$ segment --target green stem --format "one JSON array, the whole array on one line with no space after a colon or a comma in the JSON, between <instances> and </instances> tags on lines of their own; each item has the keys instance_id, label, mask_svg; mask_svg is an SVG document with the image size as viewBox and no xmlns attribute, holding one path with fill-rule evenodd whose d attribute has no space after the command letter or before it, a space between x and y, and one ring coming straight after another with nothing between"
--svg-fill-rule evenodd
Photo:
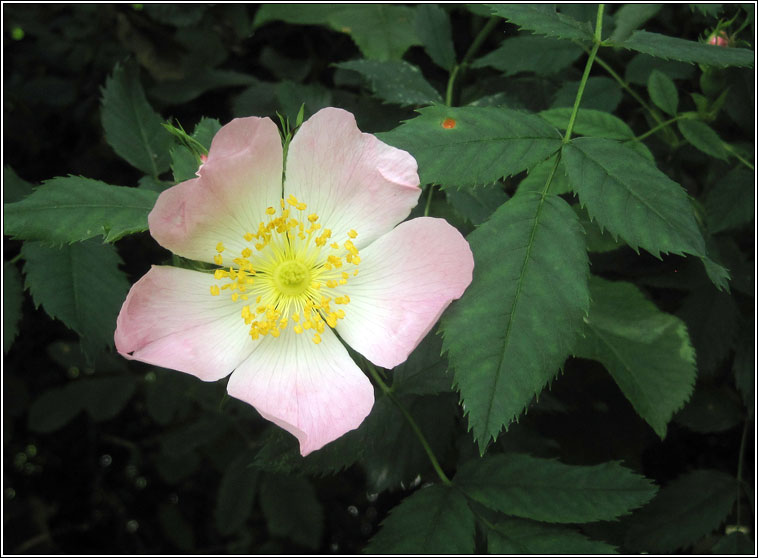
<instances>
[{"instance_id":1,"label":"green stem","mask_svg":"<svg viewBox=\"0 0 758 558\"><path fill-rule=\"evenodd\" d=\"M446 106L452 106L455 81L460 71L467 65L469 60L475 55L488 35L494 28L501 19L493 15L479 32L470 46L459 64L455 64L451 70L446 89L445 102Z\"/></svg>"},{"instance_id":2,"label":"green stem","mask_svg":"<svg viewBox=\"0 0 758 558\"><path fill-rule=\"evenodd\" d=\"M673 123L686 117L682 115L679 115L666 121L662 122L648 131L630 140L631 141L638 142L654 134L663 128Z\"/></svg>"},{"instance_id":3,"label":"green stem","mask_svg":"<svg viewBox=\"0 0 758 558\"><path fill-rule=\"evenodd\" d=\"M752 171L754 171L754 165L745 159L738 153L734 149L732 146L725 142L723 144L725 149L739 161L747 167Z\"/></svg>"},{"instance_id":4,"label":"green stem","mask_svg":"<svg viewBox=\"0 0 758 558\"><path fill-rule=\"evenodd\" d=\"M604 9L604 4L599 4L598 6L593 46L588 58L575 100L565 135L562 142L565 144L569 143L580 104L587 81L594 61L602 41L602 20Z\"/></svg>"},{"instance_id":5,"label":"green stem","mask_svg":"<svg viewBox=\"0 0 758 558\"><path fill-rule=\"evenodd\" d=\"M434 453L417 424L413 418L407 410L397 398L390 387L385 383L373 365L373 364L366 360L366 367L371 375L382 391L386 395L401 412L409 424L419 440L442 483L448 486L452 486L452 482L443 471Z\"/></svg>"},{"instance_id":6,"label":"green stem","mask_svg":"<svg viewBox=\"0 0 758 558\"><path fill-rule=\"evenodd\" d=\"M662 123L663 121L657 112L645 102L643 98L633 90L629 84L620 76L603 60L597 56L596 61L601 67L605 69L608 74L619 83L619 85L637 101L652 117L657 123Z\"/></svg>"},{"instance_id":7,"label":"green stem","mask_svg":"<svg viewBox=\"0 0 758 558\"><path fill-rule=\"evenodd\" d=\"M429 215L430 207L434 189L434 185L429 183L428 187L428 191L424 214L425 217Z\"/></svg>"}]
</instances>

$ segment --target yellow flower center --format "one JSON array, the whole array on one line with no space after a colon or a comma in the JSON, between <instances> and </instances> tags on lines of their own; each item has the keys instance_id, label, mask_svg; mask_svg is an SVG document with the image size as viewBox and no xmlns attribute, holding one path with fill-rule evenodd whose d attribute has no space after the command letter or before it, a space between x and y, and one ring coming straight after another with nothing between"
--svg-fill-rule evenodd
<instances>
[{"instance_id":1,"label":"yellow flower center","mask_svg":"<svg viewBox=\"0 0 758 558\"><path fill-rule=\"evenodd\" d=\"M345 315L344 309L332 307L349 304L350 296L341 291L351 276L357 275L360 256L352 240L358 236L353 229L347 233L348 238L343 243L331 242L331 229L322 228L317 213L305 215L306 205L292 195L286 200L280 200L281 209L278 213L273 207L266 208L267 222L260 222L255 233L246 232L243 237L247 245L229 267L216 269L213 276L219 283L211 286L210 295L217 296L227 290L231 299L241 305L240 316L250 328L249 333L254 340L267 335L278 337L290 324L294 332L301 335L305 330L313 330L312 341L318 345L326 326L334 328ZM220 241L216 247L215 264L224 266L224 245Z\"/></svg>"}]
</instances>

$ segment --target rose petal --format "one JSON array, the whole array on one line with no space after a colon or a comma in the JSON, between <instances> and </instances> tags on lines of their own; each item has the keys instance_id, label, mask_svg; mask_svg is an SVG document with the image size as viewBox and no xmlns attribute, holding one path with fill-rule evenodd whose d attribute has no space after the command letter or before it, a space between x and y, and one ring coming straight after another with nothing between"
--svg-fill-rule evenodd
<instances>
[{"instance_id":1,"label":"rose petal","mask_svg":"<svg viewBox=\"0 0 758 558\"><path fill-rule=\"evenodd\" d=\"M350 296L350 303L345 306L345 318L338 322L337 329L340 335L348 344L375 364L387 368L392 368L403 362L434 325L452 300L459 298L471 282L474 263L469 245L457 230L442 219L421 217L403 223L362 250L358 276L352 277L341 291Z\"/></svg>"},{"instance_id":2,"label":"rose petal","mask_svg":"<svg viewBox=\"0 0 758 558\"><path fill-rule=\"evenodd\" d=\"M232 302L228 295L211 296L210 286L217 283L212 274L165 266L153 266L149 272L133 285L118 315L115 337L116 349L125 357L192 374L205 381L214 381L226 376L251 353L256 344L248 334L249 328L241 317L241 304Z\"/></svg>"},{"instance_id":3,"label":"rose petal","mask_svg":"<svg viewBox=\"0 0 758 558\"><path fill-rule=\"evenodd\" d=\"M373 388L369 380L357 366L331 330L327 328L321 335L321 343L317 345L312 342L313 330L308 330L298 336L290 327L277 338L265 337L249 358L233 372L227 387L229 394L254 406L262 416L298 437L302 456L320 448L351 430L358 427L371 410L374 400Z\"/></svg>"},{"instance_id":4,"label":"rose petal","mask_svg":"<svg viewBox=\"0 0 758 558\"><path fill-rule=\"evenodd\" d=\"M265 220L265 209L270 206L277 207L282 194L282 146L277 127L269 118L248 117L235 119L221 128L213 139L207 160L198 172L199 178L188 180L164 191L159 197L148 218L150 233L164 247L181 256L212 263L217 243L222 242L230 251L226 253L236 257L245 246L243 234L257 231L258 223Z\"/></svg>"},{"instance_id":5,"label":"rose petal","mask_svg":"<svg viewBox=\"0 0 758 558\"><path fill-rule=\"evenodd\" d=\"M354 242L358 248L366 245L407 217L417 202L420 192L416 161L409 153L384 144L373 135L361 133L352 114L340 109L326 107L308 119L297 132L289 146L286 165L285 198L291 194L308 205L307 213L317 212L321 225L332 230L332 238L342 241L349 230L354 229L360 234Z\"/></svg>"}]
</instances>

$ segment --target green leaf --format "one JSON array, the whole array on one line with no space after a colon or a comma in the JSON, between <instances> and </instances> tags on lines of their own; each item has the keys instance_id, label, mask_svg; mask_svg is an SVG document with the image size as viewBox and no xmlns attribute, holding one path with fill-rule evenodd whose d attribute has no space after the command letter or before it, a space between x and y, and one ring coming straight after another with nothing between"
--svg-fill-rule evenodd
<instances>
[{"instance_id":1,"label":"green leaf","mask_svg":"<svg viewBox=\"0 0 758 558\"><path fill-rule=\"evenodd\" d=\"M126 235L147 230L147 216L155 204L157 193L143 189L112 186L99 181L81 177L70 176L50 179L36 189L22 201L5 205L5 234L27 240L43 240L56 243L75 242L102 235L106 242L114 242Z\"/></svg>"},{"instance_id":2,"label":"green leaf","mask_svg":"<svg viewBox=\"0 0 758 558\"><path fill-rule=\"evenodd\" d=\"M172 25L179 27L192 25L200 22L203 16L204 12L208 9L208 5L201 4L187 5L183 6L175 4L157 4L149 3L144 5L145 12L153 19L161 23Z\"/></svg>"},{"instance_id":3,"label":"green leaf","mask_svg":"<svg viewBox=\"0 0 758 558\"><path fill-rule=\"evenodd\" d=\"M467 189L449 189L445 190L445 194L448 201L464 218L475 225L479 225L488 219L494 211L509 199L501 184L495 183L496 184Z\"/></svg>"},{"instance_id":4,"label":"green leaf","mask_svg":"<svg viewBox=\"0 0 758 558\"><path fill-rule=\"evenodd\" d=\"M723 10L723 4L712 4L692 3L688 5L693 12L695 9L699 12L704 16L712 18L716 18Z\"/></svg>"},{"instance_id":5,"label":"green leaf","mask_svg":"<svg viewBox=\"0 0 758 558\"><path fill-rule=\"evenodd\" d=\"M518 555L537 554L549 555L570 554L578 555L601 554L616 554L616 548L603 542L592 540L575 530L558 526L517 519L503 519L495 523L487 532L487 549L490 554L514 554Z\"/></svg>"},{"instance_id":6,"label":"green leaf","mask_svg":"<svg viewBox=\"0 0 758 558\"><path fill-rule=\"evenodd\" d=\"M576 138L563 148L564 159L570 183L591 217L613 234L621 237L636 251L640 246L658 258L660 252L687 253L705 257L705 244L694 217L694 213L685 191L642 156L615 141L601 138Z\"/></svg>"},{"instance_id":7,"label":"green leaf","mask_svg":"<svg viewBox=\"0 0 758 558\"><path fill-rule=\"evenodd\" d=\"M556 12L553 4L498 4L489 6L492 13L508 20L521 28L526 29L538 34L563 39L572 39L582 41L593 41L593 31L586 22L580 22L570 16Z\"/></svg>"},{"instance_id":8,"label":"green leaf","mask_svg":"<svg viewBox=\"0 0 758 558\"><path fill-rule=\"evenodd\" d=\"M25 261L24 269L26 284L37 308L41 305L50 316L61 321L80 335L83 349L92 358L102 349L112 345L117 316L129 288L129 284L123 272L118 269L122 261L112 246L91 240L64 246L59 248L51 247L39 242L26 242L20 251Z\"/></svg>"},{"instance_id":9,"label":"green leaf","mask_svg":"<svg viewBox=\"0 0 758 558\"><path fill-rule=\"evenodd\" d=\"M531 72L538 75L547 76L557 73L571 66L584 52L580 47L576 46L555 38L530 35L520 35L503 40L500 47L475 61L472 68L491 67L501 71L507 76L513 75L521 72Z\"/></svg>"},{"instance_id":10,"label":"green leaf","mask_svg":"<svg viewBox=\"0 0 758 558\"><path fill-rule=\"evenodd\" d=\"M625 40L632 32L658 13L662 6L658 4L626 4L619 7L614 14L614 19L615 27L611 36L610 40L614 42L619 42Z\"/></svg>"},{"instance_id":11,"label":"green leaf","mask_svg":"<svg viewBox=\"0 0 758 558\"><path fill-rule=\"evenodd\" d=\"M216 527L220 534L228 535L233 533L245 524L252 511L254 498L258 490L260 475L259 471L251 467L254 455L248 451L242 451L229 465L223 473L216 501L215 516Z\"/></svg>"},{"instance_id":12,"label":"green leaf","mask_svg":"<svg viewBox=\"0 0 758 558\"><path fill-rule=\"evenodd\" d=\"M709 231L714 234L724 231L738 229L747 225L754 219L755 197L755 176L753 172L741 167L736 167L725 175L717 180L706 194L704 203Z\"/></svg>"},{"instance_id":13,"label":"green leaf","mask_svg":"<svg viewBox=\"0 0 758 558\"><path fill-rule=\"evenodd\" d=\"M326 25L337 31L349 34L366 58L381 60L400 59L409 47L420 44L415 31L415 14L411 8L399 5L363 4L263 4L257 12L254 22L255 29L268 22L278 20L290 23L312 25Z\"/></svg>"},{"instance_id":14,"label":"green leaf","mask_svg":"<svg viewBox=\"0 0 758 558\"><path fill-rule=\"evenodd\" d=\"M416 478L434 474L428 458L415 433L396 406L385 396L376 402L371 414L367 420L367 435L364 442L366 446L362 461L370 491L377 492L411 485ZM453 393L424 397L402 396L399 401L414 418L427 440L433 452L437 455L447 455L457 429L457 399Z\"/></svg>"},{"instance_id":15,"label":"green leaf","mask_svg":"<svg viewBox=\"0 0 758 558\"><path fill-rule=\"evenodd\" d=\"M592 136L620 140L629 140L635 137L634 132L623 120L607 112L589 109L579 109L574 124L573 133L584 136ZM539 112L539 116L560 130L566 130L573 108L554 108Z\"/></svg>"},{"instance_id":16,"label":"green leaf","mask_svg":"<svg viewBox=\"0 0 758 558\"><path fill-rule=\"evenodd\" d=\"M452 487L436 485L421 489L406 498L390 512L389 516L383 521L380 530L371 540L365 551L370 554L470 554L474 552L474 538L475 532L474 517L467 504L465 497Z\"/></svg>"},{"instance_id":17,"label":"green leaf","mask_svg":"<svg viewBox=\"0 0 758 558\"><path fill-rule=\"evenodd\" d=\"M614 43L615 46L640 52L661 58L719 67L735 66L744 67L753 67L755 52L742 48L726 48L645 31L637 30L626 40Z\"/></svg>"},{"instance_id":18,"label":"green leaf","mask_svg":"<svg viewBox=\"0 0 758 558\"><path fill-rule=\"evenodd\" d=\"M195 541L194 532L191 525L181 512L181 508L174 504L164 502L159 505L157 512L158 522L165 537L183 551L190 552L195 548Z\"/></svg>"},{"instance_id":19,"label":"green leaf","mask_svg":"<svg viewBox=\"0 0 758 558\"><path fill-rule=\"evenodd\" d=\"M215 69L210 68L192 72L186 77L176 80L163 81L148 91L152 97L168 105L177 105L189 102L212 90L222 88L246 86L254 84L257 80L251 75L231 70Z\"/></svg>"},{"instance_id":20,"label":"green leaf","mask_svg":"<svg viewBox=\"0 0 758 558\"><path fill-rule=\"evenodd\" d=\"M41 433L47 433L56 431L68 424L82 409L79 401L73 399L65 388L54 388L44 392L31 404L28 417L28 426L31 431Z\"/></svg>"},{"instance_id":21,"label":"green leaf","mask_svg":"<svg viewBox=\"0 0 758 558\"><path fill-rule=\"evenodd\" d=\"M733 370L735 378L735 384L742 397L743 403L748 411L750 417L754 416L755 398L755 339L751 330L745 328L741 333L737 345L733 365Z\"/></svg>"},{"instance_id":22,"label":"green leaf","mask_svg":"<svg viewBox=\"0 0 758 558\"><path fill-rule=\"evenodd\" d=\"M3 199L3 203L7 204L20 201L33 191L33 185L29 182L22 179L16 173L8 164L3 167L3 186L2 191Z\"/></svg>"},{"instance_id":23,"label":"green leaf","mask_svg":"<svg viewBox=\"0 0 758 558\"><path fill-rule=\"evenodd\" d=\"M712 548L713 553L721 555L755 555L755 543L751 538L744 533L738 531L729 534L719 540Z\"/></svg>"},{"instance_id":24,"label":"green leaf","mask_svg":"<svg viewBox=\"0 0 758 558\"><path fill-rule=\"evenodd\" d=\"M448 372L447 361L442 355L442 340L440 336L430 332L413 352L407 360L392 370L392 389L396 394L415 395L434 394L451 391L453 381L452 374Z\"/></svg>"},{"instance_id":25,"label":"green leaf","mask_svg":"<svg viewBox=\"0 0 758 558\"><path fill-rule=\"evenodd\" d=\"M136 390L136 383L134 378L130 376L111 376L107 377L91 378L69 384L66 388L71 398L81 401L82 408L97 422L102 422L112 419L122 411Z\"/></svg>"},{"instance_id":26,"label":"green leaf","mask_svg":"<svg viewBox=\"0 0 758 558\"><path fill-rule=\"evenodd\" d=\"M622 90L616 81L610 78L603 76L593 76L587 80L582 99L582 106L588 109L592 109L607 112L613 112L618 106L622 98ZM550 107L572 107L576 98L581 81L566 81L557 92L553 101Z\"/></svg>"},{"instance_id":27,"label":"green leaf","mask_svg":"<svg viewBox=\"0 0 758 558\"><path fill-rule=\"evenodd\" d=\"M586 210L577 204L572 206L579 218L581 225L584 230L586 235L585 239L588 252L609 252L618 249L626 244L618 239L614 239L608 231L603 232L596 222L591 220Z\"/></svg>"},{"instance_id":28,"label":"green leaf","mask_svg":"<svg viewBox=\"0 0 758 558\"><path fill-rule=\"evenodd\" d=\"M711 470L695 470L676 479L663 488L652 502L633 516L626 538L626 545L632 552L661 553L669 553L688 546L718 528L731 512L737 492L736 480L731 476L719 471Z\"/></svg>"},{"instance_id":29,"label":"green leaf","mask_svg":"<svg viewBox=\"0 0 758 558\"><path fill-rule=\"evenodd\" d=\"M16 266L8 261L4 261L3 270L3 288L2 292L3 308L3 353L7 354L11 347L18 333L18 325L22 316L21 310L24 296L21 276Z\"/></svg>"},{"instance_id":30,"label":"green leaf","mask_svg":"<svg viewBox=\"0 0 758 558\"><path fill-rule=\"evenodd\" d=\"M530 402L556 374L568 355L589 305L589 293L587 287L588 263L583 234L576 215L564 200L554 195L544 197L538 192L525 192L514 197L499 208L489 220L469 235L468 239L474 255L475 267L473 282L460 300L454 304L443 319L444 348L455 371L455 379L468 415L469 426L483 453L490 439L496 438L502 427L518 417Z\"/></svg>"},{"instance_id":31,"label":"green leaf","mask_svg":"<svg viewBox=\"0 0 758 558\"><path fill-rule=\"evenodd\" d=\"M523 518L554 523L580 523L615 519L648 502L656 494L656 487L647 479L622 466L617 462L609 462L591 466L567 465L554 460L537 458L522 454L511 453L491 456L483 459L474 459L460 467L454 481L469 497L496 511Z\"/></svg>"},{"instance_id":32,"label":"green leaf","mask_svg":"<svg viewBox=\"0 0 758 558\"><path fill-rule=\"evenodd\" d=\"M220 129L222 127L220 122L214 118L203 117L198 123L193 131L192 137L195 139L209 151L214 136Z\"/></svg>"},{"instance_id":33,"label":"green leaf","mask_svg":"<svg viewBox=\"0 0 758 558\"><path fill-rule=\"evenodd\" d=\"M740 398L733 388L725 386L718 386L703 384L696 389L690 401L674 418L676 422L696 432L705 433L722 432L733 428L742 423L743 419L743 412Z\"/></svg>"},{"instance_id":34,"label":"green leaf","mask_svg":"<svg viewBox=\"0 0 758 558\"><path fill-rule=\"evenodd\" d=\"M410 152L417 160L422 183L436 183L443 186L460 187L491 183L504 176L515 174L545 159L560 148L561 140L555 129L536 116L504 108L482 107L468 107L458 108L434 106L419 109L420 115L389 132L378 134L380 140ZM454 128L444 128L443 124L448 119L454 121Z\"/></svg>"},{"instance_id":35,"label":"green leaf","mask_svg":"<svg viewBox=\"0 0 758 558\"><path fill-rule=\"evenodd\" d=\"M196 177L196 173L199 167L198 159L189 148L183 145L176 145L170 149L171 167L174 182L179 183Z\"/></svg>"},{"instance_id":36,"label":"green leaf","mask_svg":"<svg viewBox=\"0 0 758 558\"><path fill-rule=\"evenodd\" d=\"M555 155L548 159L534 166L529 172L519 183L517 193L521 193L529 191L540 192L544 189L546 182L555 162ZM564 162L560 161L552 180L549 192L556 195L572 192L565 172Z\"/></svg>"},{"instance_id":37,"label":"green leaf","mask_svg":"<svg viewBox=\"0 0 758 558\"><path fill-rule=\"evenodd\" d=\"M322 507L310 482L303 478L266 473L260 483L260 504L262 512L271 535L284 538L308 548L315 549L320 546L323 527L324 515Z\"/></svg>"},{"instance_id":38,"label":"green leaf","mask_svg":"<svg viewBox=\"0 0 758 558\"><path fill-rule=\"evenodd\" d=\"M169 165L168 150L171 144L171 137L161 125L162 119L149 105L139 80L137 68L133 65L123 66L117 64L102 91L101 110L101 118L106 140L116 153L133 166L145 173L155 177L168 169Z\"/></svg>"},{"instance_id":39,"label":"green leaf","mask_svg":"<svg viewBox=\"0 0 758 558\"><path fill-rule=\"evenodd\" d=\"M692 119L682 119L677 121L677 125L680 131L686 140L696 148L706 154L722 160L727 160L727 153L723 143L717 133L704 122Z\"/></svg>"},{"instance_id":40,"label":"green leaf","mask_svg":"<svg viewBox=\"0 0 758 558\"><path fill-rule=\"evenodd\" d=\"M452 69L456 62L456 55L452 38L452 30L448 13L440 6L433 4L421 4L416 7L415 28L416 33L427 53L435 64L448 71Z\"/></svg>"},{"instance_id":41,"label":"green leaf","mask_svg":"<svg viewBox=\"0 0 758 558\"><path fill-rule=\"evenodd\" d=\"M647 85L648 93L654 104L666 113L672 116L677 115L678 104L679 100L676 86L672 80L666 75L658 70L653 70L648 78Z\"/></svg>"},{"instance_id":42,"label":"green leaf","mask_svg":"<svg viewBox=\"0 0 758 558\"><path fill-rule=\"evenodd\" d=\"M696 375L695 356L684 322L675 316L662 312L631 283L607 281L593 276L589 280L591 301L589 314L585 321L584 338L580 338L575 348L575 356L597 360L603 364L637 412L655 431L661 438L665 437L668 423L674 413L681 408L692 393Z\"/></svg>"},{"instance_id":43,"label":"green leaf","mask_svg":"<svg viewBox=\"0 0 758 558\"><path fill-rule=\"evenodd\" d=\"M404 106L429 105L435 103L442 103L442 99L439 93L426 80L418 67L401 60L392 60L382 61L365 59L337 63L335 66L341 68L358 72L367 80L372 91L376 96L384 101Z\"/></svg>"},{"instance_id":44,"label":"green leaf","mask_svg":"<svg viewBox=\"0 0 758 558\"><path fill-rule=\"evenodd\" d=\"M625 72L625 78L627 82L642 85L646 85L652 71L657 69L672 79L691 79L694 74L695 70L693 66L687 63L663 59L640 53L635 55L627 65Z\"/></svg>"}]
</instances>

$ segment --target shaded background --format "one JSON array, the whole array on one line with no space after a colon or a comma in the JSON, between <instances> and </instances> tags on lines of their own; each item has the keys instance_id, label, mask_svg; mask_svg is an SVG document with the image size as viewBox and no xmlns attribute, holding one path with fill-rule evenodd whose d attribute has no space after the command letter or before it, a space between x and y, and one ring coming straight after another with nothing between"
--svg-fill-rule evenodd
<instances>
[{"instance_id":1,"label":"shaded background","mask_svg":"<svg viewBox=\"0 0 758 558\"><path fill-rule=\"evenodd\" d=\"M335 474L313 474L342 468L338 463L302 472L270 448L291 449L291 440L259 418L253 409L225 397L224 383L204 384L182 374L157 369L104 352L93 362L81 355L78 336L23 297L16 339L4 337L4 551L13 553L360 552L388 511L413 489L434 476L416 439L387 401L378 400L367 431L373 434L358 462ZM3 5L4 10L4 202L18 201L35 185L53 176L81 175L120 185L135 186L143 175L116 156L104 139L100 117L100 91L118 61L138 73L151 105L165 118L173 117L189 131L206 115L224 123L236 116L283 114L293 120L302 102L307 116L325 106L339 106L354 112L362 131L386 132L414 114L411 108L381 101L357 73L331 65L362 56L351 35L327 27L274 21L254 27L256 5ZM498 440L499 447L583 464L618 459L662 484L698 467L735 474L741 445L744 452L742 522L753 522L753 385L738 392L734 375L753 368L753 222L720 238L735 263L732 294L718 293L687 260L670 256L664 262L624 249L593 255L592 271L610 277L637 278L660 308L685 318L700 359L700 379L691 403L673 421L663 442L636 414L602 365L573 358L531 411ZM522 71L510 76L489 67L462 76L455 103L503 103L532 110L572 104L584 59L551 73ZM408 404L449 471L475 451L454 392L408 397ZM726 141L753 143L753 73L746 70L727 70L722 77L730 88L730 100L715 127ZM724 171L688 146L666 156L667 145L650 143L662 168L697 197L705 180ZM582 106L614 112L637 130L647 129L639 107L608 77L592 77ZM130 282L170 256L145 233L119 240L118 249ZM715 17L680 6L665 6L648 29L694 39L715 23ZM487 20L479 10L447 5L459 59ZM433 198L432 215L444 216L465 233L488 215L487 208L465 213L440 192ZM615 68L626 68L626 79L644 88L651 66L626 51L608 55ZM444 93L447 73L431 63L420 46L411 45L403 58L420 67L429 82ZM702 87L697 66L672 63L660 66L688 91ZM583 526L590 536L623 546L626 522ZM424 342L419 363L445 373L437 339ZM515 28L502 20L481 47L482 54L494 49ZM20 278L19 242L4 238L5 257ZM592 20L595 6L565 7L579 18ZM719 539L709 535L688 549L706 553ZM503 182L502 191L511 195L521 176ZM265 464L254 474L247 466L254 458Z\"/></svg>"}]
</instances>

